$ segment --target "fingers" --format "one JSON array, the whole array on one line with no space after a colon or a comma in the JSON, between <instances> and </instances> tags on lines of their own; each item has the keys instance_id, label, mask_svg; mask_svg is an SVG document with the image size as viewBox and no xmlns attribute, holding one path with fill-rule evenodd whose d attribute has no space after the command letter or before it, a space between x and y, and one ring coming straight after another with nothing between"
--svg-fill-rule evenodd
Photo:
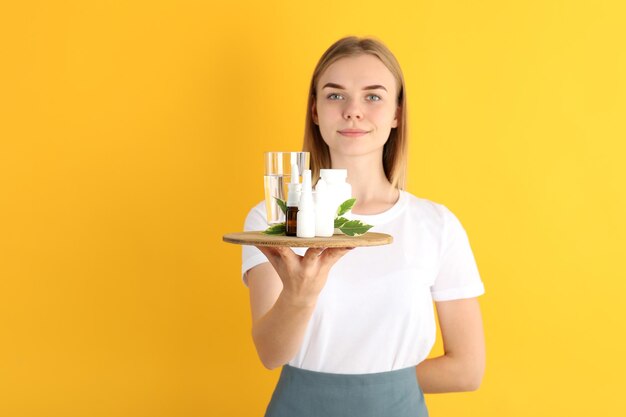
<instances>
[{"instance_id":1,"label":"fingers","mask_svg":"<svg viewBox=\"0 0 626 417\"><path fill-rule=\"evenodd\" d=\"M301 261L306 264L316 263L320 261L328 267L332 266L342 257L350 251L354 249L354 247L348 248L324 248L312 247L307 249ZM299 258L299 256L295 254L291 248L287 247L256 246L268 259L273 264L282 260L285 263L293 262L295 258Z\"/></svg>"},{"instance_id":2,"label":"fingers","mask_svg":"<svg viewBox=\"0 0 626 417\"><path fill-rule=\"evenodd\" d=\"M282 259L286 261L291 259L297 256L290 247L281 247L259 246L255 247L260 250L270 261L275 260Z\"/></svg>"},{"instance_id":3,"label":"fingers","mask_svg":"<svg viewBox=\"0 0 626 417\"><path fill-rule=\"evenodd\" d=\"M275 247L258 246L254 246L261 251L268 259L272 259L279 256L279 254Z\"/></svg>"},{"instance_id":4,"label":"fingers","mask_svg":"<svg viewBox=\"0 0 626 417\"><path fill-rule=\"evenodd\" d=\"M303 261L306 262L316 261L319 256L324 252L325 248L315 248L311 247L313 248L308 248L303 258L304 258Z\"/></svg>"},{"instance_id":5,"label":"fingers","mask_svg":"<svg viewBox=\"0 0 626 417\"><path fill-rule=\"evenodd\" d=\"M256 246L266 257L276 272L280 275L280 271L281 271L285 268L287 264L283 255L283 248L262 246Z\"/></svg>"},{"instance_id":6,"label":"fingers","mask_svg":"<svg viewBox=\"0 0 626 417\"><path fill-rule=\"evenodd\" d=\"M330 248L325 250L321 256L321 261L329 267L333 265L342 257L355 248L353 247L349 248Z\"/></svg>"}]
</instances>

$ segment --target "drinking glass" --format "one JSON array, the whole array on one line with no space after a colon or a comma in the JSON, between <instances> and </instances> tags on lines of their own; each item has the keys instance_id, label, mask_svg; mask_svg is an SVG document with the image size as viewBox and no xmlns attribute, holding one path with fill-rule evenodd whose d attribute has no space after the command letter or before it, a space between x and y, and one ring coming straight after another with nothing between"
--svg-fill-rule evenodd
<instances>
[{"instance_id":1,"label":"drinking glass","mask_svg":"<svg viewBox=\"0 0 626 417\"><path fill-rule=\"evenodd\" d=\"M279 199L286 203L288 195L288 185L291 180L291 164L297 164L298 168L298 181L301 182L301 177L304 170L309 169L310 156L310 152L265 152L264 156L265 162L265 174L264 178L265 200L268 224L272 225L285 221L285 216L276 200Z\"/></svg>"}]
</instances>

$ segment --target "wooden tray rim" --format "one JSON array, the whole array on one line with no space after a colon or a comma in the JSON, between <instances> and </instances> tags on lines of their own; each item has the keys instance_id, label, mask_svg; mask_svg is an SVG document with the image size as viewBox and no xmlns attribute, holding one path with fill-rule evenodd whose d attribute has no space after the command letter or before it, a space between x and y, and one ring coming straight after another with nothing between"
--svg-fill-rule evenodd
<instances>
[{"instance_id":1,"label":"wooden tray rim","mask_svg":"<svg viewBox=\"0 0 626 417\"><path fill-rule=\"evenodd\" d=\"M244 245L264 246L303 247L361 247L387 245L393 243L393 237L388 234L373 232L368 232L360 236L334 235L328 238L321 237L307 238L302 238L286 236L275 236L263 234L262 231L250 231L244 232L226 233L223 237L223 241L228 243Z\"/></svg>"}]
</instances>

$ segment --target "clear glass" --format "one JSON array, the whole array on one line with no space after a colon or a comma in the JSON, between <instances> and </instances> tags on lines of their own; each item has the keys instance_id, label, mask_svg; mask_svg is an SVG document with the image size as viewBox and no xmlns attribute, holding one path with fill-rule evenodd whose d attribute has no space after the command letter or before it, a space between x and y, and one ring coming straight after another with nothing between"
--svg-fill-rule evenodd
<instances>
[{"instance_id":1,"label":"clear glass","mask_svg":"<svg viewBox=\"0 0 626 417\"><path fill-rule=\"evenodd\" d=\"M267 221L269 225L280 223L285 221L285 216L282 211L276 200L277 198L285 202L287 201L288 193L288 185L291 180L291 167L292 163L297 163L299 182L301 182L301 177L304 170L309 169L310 156L309 152L265 152L264 156L265 162L265 174L264 179L265 201L267 216Z\"/></svg>"}]
</instances>

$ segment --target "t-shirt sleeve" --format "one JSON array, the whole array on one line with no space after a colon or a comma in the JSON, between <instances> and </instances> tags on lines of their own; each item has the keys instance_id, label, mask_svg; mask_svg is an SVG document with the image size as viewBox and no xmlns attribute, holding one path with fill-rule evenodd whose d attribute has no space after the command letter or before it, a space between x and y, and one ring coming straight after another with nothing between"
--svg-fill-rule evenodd
<instances>
[{"instance_id":1,"label":"t-shirt sleeve","mask_svg":"<svg viewBox=\"0 0 626 417\"><path fill-rule=\"evenodd\" d=\"M255 266L265 262L269 262L265 255L254 246L246 245L242 245L242 279L244 284L248 287L247 277L246 272ZM247 216L244 225L244 231L260 231L269 228L264 211L261 208L263 204L259 204L250 211Z\"/></svg>"},{"instance_id":2,"label":"t-shirt sleeve","mask_svg":"<svg viewBox=\"0 0 626 417\"><path fill-rule=\"evenodd\" d=\"M433 301L444 301L476 297L485 293L484 288L469 241L466 231L456 216L446 207L442 205L443 215L443 222L439 271L431 290Z\"/></svg>"}]
</instances>

